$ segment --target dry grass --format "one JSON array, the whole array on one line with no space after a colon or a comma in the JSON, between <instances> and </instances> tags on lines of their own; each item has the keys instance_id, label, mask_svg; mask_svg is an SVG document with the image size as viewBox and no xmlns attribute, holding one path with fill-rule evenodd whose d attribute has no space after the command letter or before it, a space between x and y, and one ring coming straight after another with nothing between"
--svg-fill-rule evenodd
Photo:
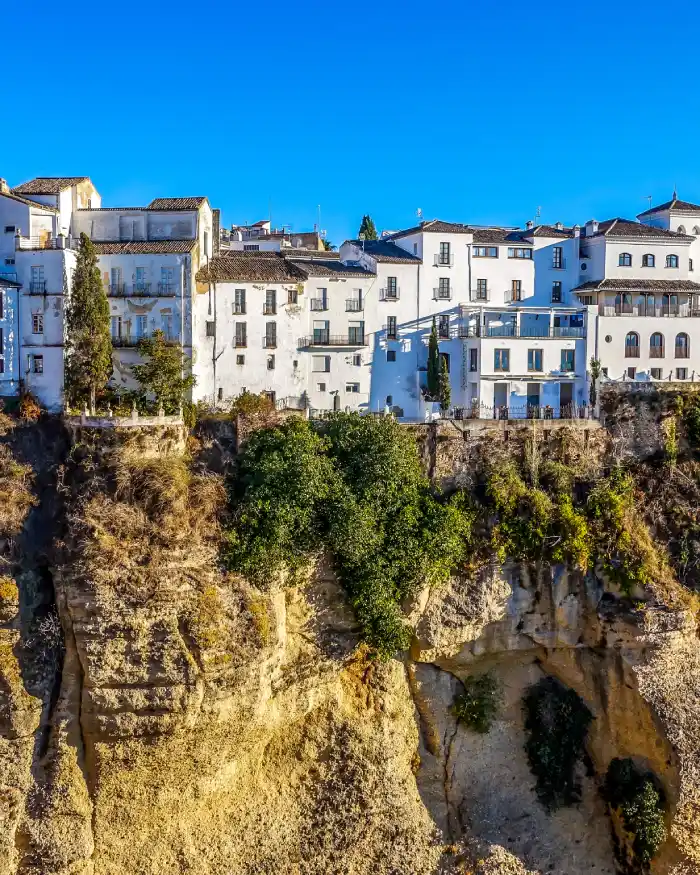
<instances>
[{"instance_id":1,"label":"dry grass","mask_svg":"<svg viewBox=\"0 0 700 875\"><path fill-rule=\"evenodd\" d=\"M268 600L263 596L257 593L251 593L248 597L248 610L252 618L253 624L259 639L261 645L266 646L270 643L270 632L271 632Z\"/></svg>"},{"instance_id":2,"label":"dry grass","mask_svg":"<svg viewBox=\"0 0 700 875\"><path fill-rule=\"evenodd\" d=\"M17 603L19 599L19 594L17 584L13 579L0 575L0 603L3 602Z\"/></svg>"},{"instance_id":3,"label":"dry grass","mask_svg":"<svg viewBox=\"0 0 700 875\"><path fill-rule=\"evenodd\" d=\"M31 468L16 461L7 445L0 445L0 535L12 537L20 532L29 509L37 502L31 491L33 480L33 473Z\"/></svg>"}]
</instances>

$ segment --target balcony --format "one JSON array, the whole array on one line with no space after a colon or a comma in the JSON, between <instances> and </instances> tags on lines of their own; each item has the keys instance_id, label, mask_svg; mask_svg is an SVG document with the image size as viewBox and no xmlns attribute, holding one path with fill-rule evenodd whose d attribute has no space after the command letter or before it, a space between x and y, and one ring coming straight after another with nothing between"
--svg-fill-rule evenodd
<instances>
[{"instance_id":1,"label":"balcony","mask_svg":"<svg viewBox=\"0 0 700 875\"><path fill-rule=\"evenodd\" d=\"M536 339L555 339L559 338L580 339L585 337L585 328L576 326L552 326L551 328L547 325L540 327L527 326L518 328L516 324L509 324L496 326L488 325L473 324L471 325L460 325L457 333L461 339L477 337L498 337Z\"/></svg>"},{"instance_id":2,"label":"balcony","mask_svg":"<svg viewBox=\"0 0 700 875\"><path fill-rule=\"evenodd\" d=\"M433 289L433 300L446 300L448 301L452 299L452 289L450 288L446 289L437 287Z\"/></svg>"},{"instance_id":3,"label":"balcony","mask_svg":"<svg viewBox=\"0 0 700 875\"><path fill-rule=\"evenodd\" d=\"M632 304L615 305L601 303L597 306L599 315L608 317L615 316L657 317L700 317L700 309L686 302L673 305L669 304L656 305Z\"/></svg>"},{"instance_id":4,"label":"balcony","mask_svg":"<svg viewBox=\"0 0 700 875\"><path fill-rule=\"evenodd\" d=\"M263 305L263 314L268 316L272 315L276 315L277 311L276 304L267 303Z\"/></svg>"},{"instance_id":5,"label":"balcony","mask_svg":"<svg viewBox=\"0 0 700 875\"><path fill-rule=\"evenodd\" d=\"M46 281L31 281L29 285L30 290L30 294L35 294L40 295L46 294Z\"/></svg>"},{"instance_id":6,"label":"balcony","mask_svg":"<svg viewBox=\"0 0 700 875\"><path fill-rule=\"evenodd\" d=\"M247 348L247 337L235 337L234 344L235 348Z\"/></svg>"},{"instance_id":7,"label":"balcony","mask_svg":"<svg viewBox=\"0 0 700 875\"><path fill-rule=\"evenodd\" d=\"M470 301L475 302L483 303L487 303L490 299L490 292L491 290L487 287L480 287L476 289L470 291Z\"/></svg>"},{"instance_id":8,"label":"balcony","mask_svg":"<svg viewBox=\"0 0 700 875\"><path fill-rule=\"evenodd\" d=\"M365 339L363 334L351 332L346 335L331 335L327 332L318 332L311 336L303 337L299 338L298 345L299 348L317 347L357 347L365 345Z\"/></svg>"},{"instance_id":9,"label":"balcony","mask_svg":"<svg viewBox=\"0 0 700 875\"><path fill-rule=\"evenodd\" d=\"M137 282L132 284L132 294L136 296L151 296L151 282Z\"/></svg>"},{"instance_id":10,"label":"balcony","mask_svg":"<svg viewBox=\"0 0 700 875\"><path fill-rule=\"evenodd\" d=\"M321 299L315 298L310 298L310 309L313 311L325 311L328 309L327 300L322 298Z\"/></svg>"},{"instance_id":11,"label":"balcony","mask_svg":"<svg viewBox=\"0 0 700 875\"><path fill-rule=\"evenodd\" d=\"M567 265L566 264L566 258L560 258L558 259L552 259L550 263L551 269L556 270L565 270Z\"/></svg>"},{"instance_id":12,"label":"balcony","mask_svg":"<svg viewBox=\"0 0 700 875\"><path fill-rule=\"evenodd\" d=\"M246 315L246 308L245 304L238 303L234 303L233 308L233 315Z\"/></svg>"},{"instance_id":13,"label":"balcony","mask_svg":"<svg viewBox=\"0 0 700 875\"><path fill-rule=\"evenodd\" d=\"M126 293L127 287L125 283L121 282L119 283L112 283L109 285L107 294L110 296L124 296Z\"/></svg>"},{"instance_id":14,"label":"balcony","mask_svg":"<svg viewBox=\"0 0 700 875\"><path fill-rule=\"evenodd\" d=\"M439 267L450 267L454 265L454 256L452 253L444 255L439 253L434 255L434 266Z\"/></svg>"},{"instance_id":15,"label":"balcony","mask_svg":"<svg viewBox=\"0 0 700 875\"><path fill-rule=\"evenodd\" d=\"M112 337L112 346L116 348L131 348L136 347L139 342L140 338L132 337L129 335L123 335L125 336Z\"/></svg>"},{"instance_id":16,"label":"balcony","mask_svg":"<svg viewBox=\"0 0 700 875\"><path fill-rule=\"evenodd\" d=\"M640 358L640 349L639 345L625 345L625 358Z\"/></svg>"},{"instance_id":17,"label":"balcony","mask_svg":"<svg viewBox=\"0 0 700 875\"><path fill-rule=\"evenodd\" d=\"M177 288L175 284L171 283L167 283L159 282L157 287L159 296L173 296L177 293Z\"/></svg>"},{"instance_id":18,"label":"balcony","mask_svg":"<svg viewBox=\"0 0 700 875\"><path fill-rule=\"evenodd\" d=\"M661 346L651 346L649 352L650 358L665 358L665 349L663 345Z\"/></svg>"},{"instance_id":19,"label":"balcony","mask_svg":"<svg viewBox=\"0 0 700 875\"><path fill-rule=\"evenodd\" d=\"M504 299L505 303L509 303L518 302L523 300L523 293L522 289L516 289L510 288L505 291L504 295Z\"/></svg>"},{"instance_id":20,"label":"balcony","mask_svg":"<svg viewBox=\"0 0 700 875\"><path fill-rule=\"evenodd\" d=\"M362 300L356 299L346 299L345 306L346 312L361 312L364 308L364 304Z\"/></svg>"},{"instance_id":21,"label":"balcony","mask_svg":"<svg viewBox=\"0 0 700 875\"><path fill-rule=\"evenodd\" d=\"M399 300L400 296L400 290L398 287L380 288L380 296L379 294L380 301L385 301L390 302Z\"/></svg>"},{"instance_id":22,"label":"balcony","mask_svg":"<svg viewBox=\"0 0 700 875\"><path fill-rule=\"evenodd\" d=\"M268 349L273 349L277 348L277 342L276 337L268 336L263 336L263 348Z\"/></svg>"}]
</instances>

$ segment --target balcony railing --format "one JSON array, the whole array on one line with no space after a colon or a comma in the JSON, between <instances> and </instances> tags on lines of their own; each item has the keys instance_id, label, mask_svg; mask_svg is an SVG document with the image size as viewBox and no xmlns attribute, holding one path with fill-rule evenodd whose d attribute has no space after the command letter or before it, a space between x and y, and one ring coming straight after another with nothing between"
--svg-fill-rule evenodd
<instances>
[{"instance_id":1,"label":"balcony railing","mask_svg":"<svg viewBox=\"0 0 700 875\"><path fill-rule=\"evenodd\" d=\"M327 299L310 298L310 309L313 311L324 311L328 309L327 303Z\"/></svg>"},{"instance_id":2,"label":"balcony railing","mask_svg":"<svg viewBox=\"0 0 700 875\"><path fill-rule=\"evenodd\" d=\"M640 349L639 345L625 345L625 358L640 358Z\"/></svg>"},{"instance_id":3,"label":"balcony railing","mask_svg":"<svg viewBox=\"0 0 700 875\"><path fill-rule=\"evenodd\" d=\"M507 337L533 339L555 339L560 338L579 339L585 337L585 328L576 326L545 326L541 327L525 326L518 328L515 324L511 324L498 326L474 324L472 325L459 325L457 333L460 338L481 337Z\"/></svg>"},{"instance_id":4,"label":"balcony railing","mask_svg":"<svg viewBox=\"0 0 700 875\"><path fill-rule=\"evenodd\" d=\"M523 297L523 293L522 289L516 290L511 288L505 290L504 297L505 303L510 303L520 301L522 301Z\"/></svg>"},{"instance_id":5,"label":"balcony railing","mask_svg":"<svg viewBox=\"0 0 700 875\"><path fill-rule=\"evenodd\" d=\"M151 282L135 282L132 286L132 293L137 296L151 296Z\"/></svg>"},{"instance_id":6,"label":"balcony railing","mask_svg":"<svg viewBox=\"0 0 700 875\"><path fill-rule=\"evenodd\" d=\"M598 313L602 316L627 316L650 317L700 317L700 309L684 302L677 305L667 305L648 306L635 304L631 305L609 305L601 303L598 307Z\"/></svg>"},{"instance_id":7,"label":"balcony railing","mask_svg":"<svg viewBox=\"0 0 700 875\"><path fill-rule=\"evenodd\" d=\"M364 308L363 301L358 299L346 299L345 305L346 312L361 312Z\"/></svg>"},{"instance_id":8,"label":"balcony railing","mask_svg":"<svg viewBox=\"0 0 700 875\"><path fill-rule=\"evenodd\" d=\"M454 254L450 253L451 254L444 255L437 253L434 257L434 266L454 266Z\"/></svg>"},{"instance_id":9,"label":"balcony railing","mask_svg":"<svg viewBox=\"0 0 700 875\"><path fill-rule=\"evenodd\" d=\"M487 286L486 288L478 288L470 291L470 301L477 302L488 302L490 298L490 290Z\"/></svg>"},{"instance_id":10,"label":"balcony railing","mask_svg":"<svg viewBox=\"0 0 700 875\"><path fill-rule=\"evenodd\" d=\"M233 315L246 315L246 308L245 304L239 304L241 303L235 304L234 302L233 309Z\"/></svg>"},{"instance_id":11,"label":"balcony railing","mask_svg":"<svg viewBox=\"0 0 700 875\"><path fill-rule=\"evenodd\" d=\"M170 283L158 282L158 291L159 295L166 296L176 295L177 288L175 284Z\"/></svg>"},{"instance_id":12,"label":"balcony railing","mask_svg":"<svg viewBox=\"0 0 700 875\"><path fill-rule=\"evenodd\" d=\"M399 300L400 296L400 289L397 287L393 287L391 288L384 288L380 289L380 301L395 301Z\"/></svg>"},{"instance_id":13,"label":"balcony railing","mask_svg":"<svg viewBox=\"0 0 700 875\"><path fill-rule=\"evenodd\" d=\"M108 288L108 294L111 296L122 296L126 294L127 287L125 283L121 282L119 283L111 283Z\"/></svg>"},{"instance_id":14,"label":"balcony railing","mask_svg":"<svg viewBox=\"0 0 700 875\"><path fill-rule=\"evenodd\" d=\"M234 344L235 348L247 348L247 337L235 337Z\"/></svg>"},{"instance_id":15,"label":"balcony railing","mask_svg":"<svg viewBox=\"0 0 700 875\"><path fill-rule=\"evenodd\" d=\"M689 347L686 345L675 345L675 358L680 359L690 358L689 351Z\"/></svg>"},{"instance_id":16,"label":"balcony railing","mask_svg":"<svg viewBox=\"0 0 700 875\"><path fill-rule=\"evenodd\" d=\"M132 347L136 347L140 339L140 338L130 336L129 334L124 336L116 337L112 337L112 343L113 347L124 348Z\"/></svg>"},{"instance_id":17,"label":"balcony railing","mask_svg":"<svg viewBox=\"0 0 700 875\"><path fill-rule=\"evenodd\" d=\"M651 346L649 352L650 358L665 358L665 350L663 345L661 346Z\"/></svg>"},{"instance_id":18,"label":"balcony railing","mask_svg":"<svg viewBox=\"0 0 700 875\"><path fill-rule=\"evenodd\" d=\"M552 259L550 265L552 269L557 270L566 270L566 258L561 258L559 259Z\"/></svg>"},{"instance_id":19,"label":"balcony railing","mask_svg":"<svg viewBox=\"0 0 700 875\"><path fill-rule=\"evenodd\" d=\"M273 349L277 347L277 341L276 337L264 336L263 339L263 348L268 349Z\"/></svg>"},{"instance_id":20,"label":"balcony railing","mask_svg":"<svg viewBox=\"0 0 700 875\"><path fill-rule=\"evenodd\" d=\"M30 294L46 294L46 281L31 281L29 285L30 287Z\"/></svg>"},{"instance_id":21,"label":"balcony railing","mask_svg":"<svg viewBox=\"0 0 700 875\"><path fill-rule=\"evenodd\" d=\"M263 305L263 315L276 315L277 311L276 304L267 303Z\"/></svg>"},{"instance_id":22,"label":"balcony railing","mask_svg":"<svg viewBox=\"0 0 700 875\"><path fill-rule=\"evenodd\" d=\"M450 288L445 289L438 287L433 289L433 300L451 300L452 296L452 289Z\"/></svg>"},{"instance_id":23,"label":"balcony railing","mask_svg":"<svg viewBox=\"0 0 700 875\"><path fill-rule=\"evenodd\" d=\"M323 346L339 347L348 346L365 346L365 335L351 332L346 335L331 335L326 332L317 332L312 336L300 337L298 343L299 348Z\"/></svg>"}]
</instances>

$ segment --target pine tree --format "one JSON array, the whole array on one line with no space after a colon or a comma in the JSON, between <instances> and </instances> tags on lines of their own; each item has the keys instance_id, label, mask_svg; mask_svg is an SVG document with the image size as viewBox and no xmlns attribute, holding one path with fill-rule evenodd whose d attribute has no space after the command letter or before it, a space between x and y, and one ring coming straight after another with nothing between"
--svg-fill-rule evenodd
<instances>
[{"instance_id":1,"label":"pine tree","mask_svg":"<svg viewBox=\"0 0 700 875\"><path fill-rule=\"evenodd\" d=\"M131 369L143 392L146 396L154 399L168 413L175 413L185 400L185 396L195 383L195 377L190 373L189 362L185 360L181 344L166 341L164 333L157 329L151 337L141 339L138 344L138 352L145 360L142 364L133 365Z\"/></svg>"},{"instance_id":2,"label":"pine tree","mask_svg":"<svg viewBox=\"0 0 700 875\"><path fill-rule=\"evenodd\" d=\"M428 348L427 379L427 389L429 396L433 399L437 399L439 394L440 366L438 339L437 329L435 317L433 317L432 326Z\"/></svg>"},{"instance_id":3,"label":"pine tree","mask_svg":"<svg viewBox=\"0 0 700 875\"><path fill-rule=\"evenodd\" d=\"M364 235L364 240L377 240L378 236L375 224L369 214L365 214L363 217L358 234L358 238L362 239L362 235Z\"/></svg>"},{"instance_id":4,"label":"pine tree","mask_svg":"<svg viewBox=\"0 0 700 875\"><path fill-rule=\"evenodd\" d=\"M65 391L67 403L75 406L89 402L91 411L95 409L96 396L106 385L112 374L112 344L110 334L110 316L109 305L102 281L95 248L86 234L80 233L80 245L72 280L72 286L66 310Z\"/></svg>"},{"instance_id":5,"label":"pine tree","mask_svg":"<svg viewBox=\"0 0 700 875\"><path fill-rule=\"evenodd\" d=\"M589 399L591 407L595 408L597 400L597 384L602 372L600 361L594 358L591 358L590 363L590 382Z\"/></svg>"},{"instance_id":6,"label":"pine tree","mask_svg":"<svg viewBox=\"0 0 700 875\"><path fill-rule=\"evenodd\" d=\"M447 411L449 409L451 402L451 390L448 366L447 365L447 360L444 356L441 360L441 365L439 381L439 397L440 407L443 412Z\"/></svg>"}]
</instances>

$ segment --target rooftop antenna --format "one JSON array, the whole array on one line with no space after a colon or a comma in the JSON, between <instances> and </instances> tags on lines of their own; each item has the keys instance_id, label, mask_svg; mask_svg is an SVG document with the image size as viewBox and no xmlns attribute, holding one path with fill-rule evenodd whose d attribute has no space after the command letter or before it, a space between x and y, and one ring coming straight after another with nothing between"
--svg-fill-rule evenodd
<instances>
[{"instance_id":1,"label":"rooftop antenna","mask_svg":"<svg viewBox=\"0 0 700 875\"><path fill-rule=\"evenodd\" d=\"M421 208L417 208L416 213L417 218L420 220L422 220L423 216L423 211Z\"/></svg>"},{"instance_id":2,"label":"rooftop antenna","mask_svg":"<svg viewBox=\"0 0 700 875\"><path fill-rule=\"evenodd\" d=\"M673 198L671 198L675 201L678 197L677 192L677 184L675 183L674 182Z\"/></svg>"},{"instance_id":3,"label":"rooftop antenna","mask_svg":"<svg viewBox=\"0 0 700 875\"><path fill-rule=\"evenodd\" d=\"M321 205L319 204L317 205L318 215L318 221L317 226L320 232L321 226Z\"/></svg>"},{"instance_id":4,"label":"rooftop antenna","mask_svg":"<svg viewBox=\"0 0 700 875\"><path fill-rule=\"evenodd\" d=\"M541 218L542 208L541 206L537 206L535 215L534 219L534 223L537 224L538 220Z\"/></svg>"},{"instance_id":5,"label":"rooftop antenna","mask_svg":"<svg viewBox=\"0 0 700 875\"><path fill-rule=\"evenodd\" d=\"M652 195L648 195L643 197L648 200L648 208L651 209L652 205L653 196Z\"/></svg>"},{"instance_id":6,"label":"rooftop antenna","mask_svg":"<svg viewBox=\"0 0 700 875\"><path fill-rule=\"evenodd\" d=\"M362 242L362 248L364 254L365 249L364 245L366 237L366 234L363 232L359 234L359 238Z\"/></svg>"}]
</instances>

